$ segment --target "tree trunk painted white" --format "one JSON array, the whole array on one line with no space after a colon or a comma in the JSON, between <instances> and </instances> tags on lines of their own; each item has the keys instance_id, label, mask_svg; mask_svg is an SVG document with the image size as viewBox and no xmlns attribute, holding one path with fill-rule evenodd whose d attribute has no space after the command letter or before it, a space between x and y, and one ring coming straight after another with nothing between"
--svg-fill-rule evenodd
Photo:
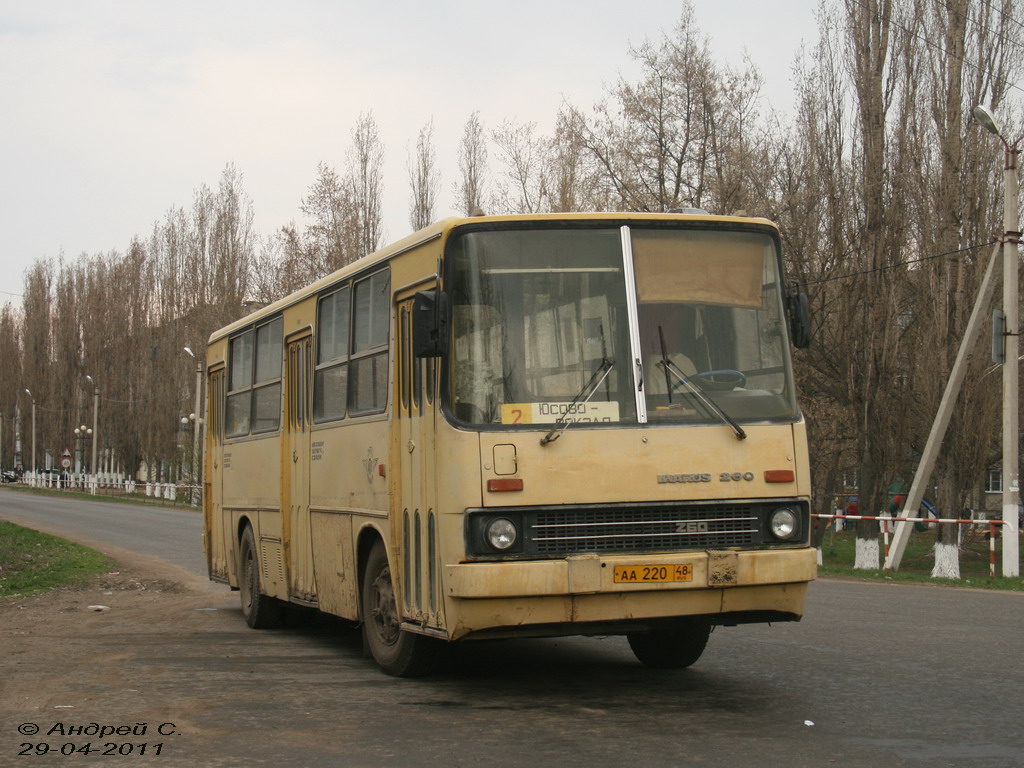
<instances>
[{"instance_id":1,"label":"tree trunk painted white","mask_svg":"<svg viewBox=\"0 0 1024 768\"><path fill-rule=\"evenodd\" d=\"M823 557L822 548L818 547L816 550L817 563L818 567L823 565Z\"/></svg>"},{"instance_id":2,"label":"tree trunk painted white","mask_svg":"<svg viewBox=\"0 0 1024 768\"><path fill-rule=\"evenodd\" d=\"M873 570L880 568L880 551L878 539L866 539L858 537L856 540L856 554L854 568L859 569Z\"/></svg>"},{"instance_id":3,"label":"tree trunk painted white","mask_svg":"<svg viewBox=\"0 0 1024 768\"><path fill-rule=\"evenodd\" d=\"M955 544L937 543L934 548L934 566L931 574L932 578L961 579L959 561L959 547Z\"/></svg>"}]
</instances>

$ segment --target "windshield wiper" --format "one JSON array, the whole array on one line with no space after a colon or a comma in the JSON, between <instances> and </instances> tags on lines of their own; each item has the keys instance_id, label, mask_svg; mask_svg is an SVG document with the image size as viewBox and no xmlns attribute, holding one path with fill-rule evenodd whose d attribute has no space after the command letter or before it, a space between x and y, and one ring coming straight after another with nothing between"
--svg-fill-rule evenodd
<instances>
[{"instance_id":1,"label":"windshield wiper","mask_svg":"<svg viewBox=\"0 0 1024 768\"><path fill-rule=\"evenodd\" d=\"M747 435L737 422L728 415L711 397L707 392L683 373L666 355L659 363L665 370L666 374L670 373L678 379L679 383L683 384L708 411L715 414L725 423L730 426L739 440L745 439ZM673 387L669 387L670 392Z\"/></svg>"},{"instance_id":2,"label":"windshield wiper","mask_svg":"<svg viewBox=\"0 0 1024 768\"><path fill-rule=\"evenodd\" d=\"M567 420L568 414L573 413L577 405L587 403L610 372L615 361L604 356L601 362L588 381L568 406L565 412L556 421L553 427L540 442L542 446L546 445L558 439L572 422Z\"/></svg>"}]
</instances>

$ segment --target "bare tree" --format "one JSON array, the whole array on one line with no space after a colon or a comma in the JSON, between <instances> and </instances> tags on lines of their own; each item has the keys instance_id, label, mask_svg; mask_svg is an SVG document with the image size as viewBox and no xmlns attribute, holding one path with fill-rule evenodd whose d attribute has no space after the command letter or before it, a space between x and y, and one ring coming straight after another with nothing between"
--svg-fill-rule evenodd
<instances>
[{"instance_id":1,"label":"bare tree","mask_svg":"<svg viewBox=\"0 0 1024 768\"><path fill-rule=\"evenodd\" d=\"M919 46L921 101L927 106L916 119L903 121L917 130L903 131L914 138L923 181L910 196L915 208L911 220L920 223L912 235L923 251L946 256L925 261L917 275L921 294L933 299L917 306L919 346L931 352L920 361L923 402L927 404L926 424L935 410L956 351L955 343L962 337L989 251L985 245L1001 214L994 178L1000 171L986 134L970 123L971 108L981 102L999 108L1019 70L1013 50L1021 45L1021 27L1013 21L1014 3L1007 3L1002 8L960 0L915 3L913 17L908 23L918 40L929 39L931 44ZM936 469L937 505L945 516L956 517L970 502L972 488L998 454L996 393L994 387L965 387L953 416ZM956 525L939 526L933 576L959 579L959 531ZM991 374L986 354L973 355L968 380L979 381Z\"/></svg>"},{"instance_id":2,"label":"bare tree","mask_svg":"<svg viewBox=\"0 0 1024 768\"><path fill-rule=\"evenodd\" d=\"M24 446L24 463L26 469L45 469L44 457L47 451L52 451L57 432L50 417L51 389L53 382L50 363L52 358L51 326L52 308L52 285L54 280L55 266L53 260L39 259L26 271L22 302L24 321L22 338L23 342L21 363L23 381L19 386L20 391L28 389L36 405L36 415L35 446L30 439ZM30 400L23 399L27 415Z\"/></svg>"},{"instance_id":3,"label":"bare tree","mask_svg":"<svg viewBox=\"0 0 1024 768\"><path fill-rule=\"evenodd\" d=\"M885 471L900 428L892 423L897 356L897 329L893 322L897 273L890 269L901 250L903 219L895 213L899 198L894 192L892 176L897 160L888 141L890 110L899 75L893 64L893 0L846 0L843 31L854 99L854 177L859 239L854 257L866 271L856 295L855 334L847 338L852 359L850 385L859 407L860 427L858 431L859 509L863 515L876 515L888 507ZM857 522L857 568L877 568L879 564L878 525L870 520Z\"/></svg>"},{"instance_id":4,"label":"bare tree","mask_svg":"<svg viewBox=\"0 0 1024 768\"><path fill-rule=\"evenodd\" d=\"M321 277L341 267L355 258L350 249L358 238L357 224L352 214L353 204L351 190L331 167L321 162L317 168L317 177L299 207L309 220L301 239L293 228L282 230L287 258L298 263L292 269L305 282Z\"/></svg>"},{"instance_id":5,"label":"bare tree","mask_svg":"<svg viewBox=\"0 0 1024 768\"><path fill-rule=\"evenodd\" d=\"M536 124L532 122L523 124L509 120L492 132L492 139L499 152L499 159L504 168L505 182L499 186L498 199L501 208L511 213L539 213L548 206L547 166L545 162L546 141L536 136Z\"/></svg>"},{"instance_id":6,"label":"bare tree","mask_svg":"<svg viewBox=\"0 0 1024 768\"><path fill-rule=\"evenodd\" d=\"M563 212L583 210L588 207L598 209L605 207L597 203L597 196L593 194L598 185L588 167L584 146L580 140L583 130L578 124L582 117L572 107L566 106L560 110L555 122L555 132L549 144L547 155L550 206L552 211Z\"/></svg>"},{"instance_id":7,"label":"bare tree","mask_svg":"<svg viewBox=\"0 0 1024 768\"><path fill-rule=\"evenodd\" d=\"M713 201L710 187L714 177L714 144L711 137L719 107L720 74L711 57L708 40L697 28L691 4L685 3L677 27L656 45L648 41L629 53L641 66L641 77L635 84L621 80L609 97L595 107L593 121L575 120L579 141L598 162L618 198L618 206L627 210L666 211L682 207L710 207Z\"/></svg>"},{"instance_id":8,"label":"bare tree","mask_svg":"<svg viewBox=\"0 0 1024 768\"><path fill-rule=\"evenodd\" d=\"M352 145L348 157L347 183L350 189L352 208L357 226L357 239L349 253L349 262L378 249L384 238L382 211L384 149L380 140L378 127L371 114L360 116L352 132Z\"/></svg>"},{"instance_id":9,"label":"bare tree","mask_svg":"<svg viewBox=\"0 0 1024 768\"><path fill-rule=\"evenodd\" d=\"M465 125L458 156L458 163L461 179L455 186L456 197L456 207L468 216L476 215L485 210L488 195L486 135L478 111L470 115Z\"/></svg>"},{"instance_id":10,"label":"bare tree","mask_svg":"<svg viewBox=\"0 0 1024 768\"><path fill-rule=\"evenodd\" d=\"M0 310L0 379L7 383L0 391L0 419L2 419L3 439L0 443L0 468L15 468L16 464L15 448L16 444L16 419L19 409L19 401L20 387L23 380L21 348L22 344L21 331L21 320L18 312L7 302Z\"/></svg>"},{"instance_id":11,"label":"bare tree","mask_svg":"<svg viewBox=\"0 0 1024 768\"><path fill-rule=\"evenodd\" d=\"M254 259L251 280L251 299L259 305L267 305L281 298L309 282L298 278L289 268L296 266L290 255L295 252L295 246L289 246L299 237L293 223L274 234L262 240L258 251Z\"/></svg>"},{"instance_id":12,"label":"bare tree","mask_svg":"<svg viewBox=\"0 0 1024 768\"><path fill-rule=\"evenodd\" d=\"M414 231L426 227L434 220L437 194L440 180L436 162L436 154L433 144L434 123L432 119L419 130L414 156L407 161L407 169L411 192L410 223Z\"/></svg>"},{"instance_id":13,"label":"bare tree","mask_svg":"<svg viewBox=\"0 0 1024 768\"><path fill-rule=\"evenodd\" d=\"M798 68L798 119L772 155L773 197L765 206L781 223L792 272L812 288L816 317L816 345L796 357L810 421L817 488L832 492L839 467L857 471L858 512L873 515L890 507L889 488L895 492L912 477L914 458L923 446L982 272L976 250L994 221L988 159L977 158L977 132L969 132L965 115L1000 77L989 63L1006 59L993 53L991 22L976 4L847 0L839 7L821 12L821 38L809 67ZM982 387L965 392L940 461L938 506L953 517L959 512L992 452L992 408ZM858 567L878 566L877 526L865 522L858 530ZM975 358L976 375L982 375L983 361ZM961 15L970 7L974 23Z\"/></svg>"},{"instance_id":14,"label":"bare tree","mask_svg":"<svg viewBox=\"0 0 1024 768\"><path fill-rule=\"evenodd\" d=\"M617 210L622 208L620 197L616 194L614 181L608 175L601 157L594 153L587 141L592 134L583 111L566 103L559 111L555 124L555 131L546 152L547 174L549 186L550 206L552 211Z\"/></svg>"},{"instance_id":15,"label":"bare tree","mask_svg":"<svg viewBox=\"0 0 1024 768\"><path fill-rule=\"evenodd\" d=\"M249 278L256 247L256 237L253 224L254 216L251 202L244 190L242 174L232 165L228 165L222 174L214 201L214 227L209 251L211 282L210 288L222 308L219 317L213 318L214 323L222 324L234 320L241 314L249 292Z\"/></svg>"}]
</instances>

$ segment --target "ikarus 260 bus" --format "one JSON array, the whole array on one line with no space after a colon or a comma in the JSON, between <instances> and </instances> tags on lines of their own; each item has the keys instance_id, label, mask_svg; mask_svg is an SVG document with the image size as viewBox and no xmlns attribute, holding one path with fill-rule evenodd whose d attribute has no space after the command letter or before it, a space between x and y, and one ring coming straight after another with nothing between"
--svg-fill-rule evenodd
<instances>
[{"instance_id":1,"label":"ikarus 260 bus","mask_svg":"<svg viewBox=\"0 0 1024 768\"><path fill-rule=\"evenodd\" d=\"M245 619L254 627L274 626L291 605L324 611L362 624L366 645L385 672L406 676L428 670L443 644L486 638L624 634L639 661L658 667L684 667L699 659L713 626L799 620L817 561L810 543L810 490L806 431L794 387L789 347L808 343L807 299L784 283L778 232L767 220L691 214L564 214L448 219L383 249L213 334L208 349L205 540L211 578L240 589Z\"/></svg>"}]
</instances>

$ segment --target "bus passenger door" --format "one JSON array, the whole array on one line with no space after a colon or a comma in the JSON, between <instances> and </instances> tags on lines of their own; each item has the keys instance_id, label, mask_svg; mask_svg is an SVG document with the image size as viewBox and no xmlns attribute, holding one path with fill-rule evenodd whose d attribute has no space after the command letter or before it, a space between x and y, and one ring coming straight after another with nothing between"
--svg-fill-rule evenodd
<instances>
[{"instance_id":1,"label":"bus passenger door","mask_svg":"<svg viewBox=\"0 0 1024 768\"><path fill-rule=\"evenodd\" d=\"M285 557L287 565L289 597L312 602L316 597L313 573L310 534L309 481L311 433L312 336L308 333L301 338L288 340L286 380L286 426L282 460L283 493L282 508L285 518L281 523L286 538Z\"/></svg>"},{"instance_id":2,"label":"bus passenger door","mask_svg":"<svg viewBox=\"0 0 1024 768\"><path fill-rule=\"evenodd\" d=\"M204 531L208 570L211 579L228 583L233 576L231 557L234 542L227 533L223 508L223 467L224 455L222 418L224 399L225 369L222 364L208 372L206 427L206 442L203 473L204 483Z\"/></svg>"},{"instance_id":3,"label":"bus passenger door","mask_svg":"<svg viewBox=\"0 0 1024 768\"><path fill-rule=\"evenodd\" d=\"M401 544L400 583L395 585L400 593L404 617L432 627L442 627L439 575L437 519L435 481L435 415L437 360L415 358L412 353L411 333L412 299L400 297L397 309L398 326L394 390L396 398L394 411L397 415L398 439L392 462L400 472L400 489L396 520Z\"/></svg>"}]
</instances>

